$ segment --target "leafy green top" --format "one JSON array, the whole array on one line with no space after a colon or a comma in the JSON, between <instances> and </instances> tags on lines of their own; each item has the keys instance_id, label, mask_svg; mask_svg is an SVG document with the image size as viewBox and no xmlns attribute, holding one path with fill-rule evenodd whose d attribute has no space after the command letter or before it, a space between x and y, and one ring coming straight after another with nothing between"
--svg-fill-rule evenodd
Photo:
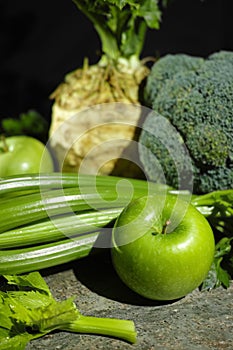
<instances>
[{"instance_id":1,"label":"leafy green top","mask_svg":"<svg viewBox=\"0 0 233 350\"><path fill-rule=\"evenodd\" d=\"M73 0L76 5L89 19L93 24L101 40L103 54L113 61L117 60L120 57L128 58L131 56L135 56L139 57L144 43L146 31L147 28L158 29L161 21L161 11L159 5L159 0L135 0L99 0L95 1L87 0Z\"/></svg>"},{"instance_id":2,"label":"leafy green top","mask_svg":"<svg viewBox=\"0 0 233 350\"><path fill-rule=\"evenodd\" d=\"M39 113L35 110L31 109L26 112L22 113L18 116L13 118L2 118L0 125L0 132L5 136L27 135L36 138L42 142L46 143L48 137L49 125L45 118Z\"/></svg>"},{"instance_id":3,"label":"leafy green top","mask_svg":"<svg viewBox=\"0 0 233 350\"><path fill-rule=\"evenodd\" d=\"M208 290L222 286L226 288L230 287L230 281L233 276L233 234L232 230L233 214L233 189L215 191L203 195L193 196L192 203L208 220L214 232L216 244L214 260L211 268L206 278L201 287L201 290Z\"/></svg>"},{"instance_id":4,"label":"leafy green top","mask_svg":"<svg viewBox=\"0 0 233 350\"><path fill-rule=\"evenodd\" d=\"M72 332L82 332L101 334L115 336L127 341L132 342L136 342L136 332L132 321L118 319L100 318L81 315L76 306L72 297L62 301L58 301L54 299L46 283L38 271L23 275L4 275L5 282L0 291L0 317L1 321L0 328L0 350L24 350L28 342L32 340L43 336L54 330L62 330Z\"/></svg>"},{"instance_id":5,"label":"leafy green top","mask_svg":"<svg viewBox=\"0 0 233 350\"><path fill-rule=\"evenodd\" d=\"M0 291L0 316L1 320L0 333L0 349L3 350L7 349L18 350L25 349L26 344L31 340L42 336L54 329L58 328L58 323L62 321L71 322L77 318L77 312L75 307L73 301L69 299L61 303L55 301L52 296L45 282L38 272L34 272L24 276L5 276L8 282L7 291ZM15 287L10 288L10 284Z\"/></svg>"}]
</instances>

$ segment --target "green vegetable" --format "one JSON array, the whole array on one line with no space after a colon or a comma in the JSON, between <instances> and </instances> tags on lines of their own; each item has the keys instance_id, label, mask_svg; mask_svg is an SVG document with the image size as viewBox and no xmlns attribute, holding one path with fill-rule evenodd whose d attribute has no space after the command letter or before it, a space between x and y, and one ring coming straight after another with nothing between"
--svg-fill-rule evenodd
<instances>
[{"instance_id":1,"label":"green vegetable","mask_svg":"<svg viewBox=\"0 0 233 350\"><path fill-rule=\"evenodd\" d=\"M215 288L221 285L228 288L230 284L230 280L233 279L233 233L232 229L233 219L233 188L228 190L215 191L201 196L194 196L192 203L208 220L214 231L216 244L214 260L212 266L208 275L201 287L203 290Z\"/></svg>"},{"instance_id":2,"label":"green vegetable","mask_svg":"<svg viewBox=\"0 0 233 350\"><path fill-rule=\"evenodd\" d=\"M64 171L76 172L80 165L80 161L88 154L94 138L94 146L98 145L98 138L103 144L103 140L111 131L114 140L119 135L119 142L125 150L125 142L120 142L125 132L127 140L135 138L135 126L141 114L136 112L129 121L132 131L129 136L128 127L122 127L120 133L116 125L108 125L108 130L105 130L106 124L100 125L100 130L94 137L90 131L92 124L83 122L81 118L77 118L75 125L79 131L88 126L87 132L84 143L82 138L78 138L67 149L66 134L62 125L68 120L87 108L101 104L118 102L126 104L140 104L140 88L149 71L147 66L148 58L141 58L142 49L144 45L146 34L148 28L158 30L161 22L161 17L164 1L154 0L133 1L129 0L100 0L96 1L86 0L72 0L78 9L90 20L90 24L94 26L100 40L100 56L97 63L89 65L87 57L82 66L66 75L63 81L51 95L54 100L52 108L52 120L50 131L51 146L55 154L59 155L59 149L64 147L68 151L59 163L60 168ZM99 169L101 175L113 173L119 175L124 173L128 177L130 170L126 162L120 167L121 163L112 161L112 166L108 165L106 169ZM123 113L114 108L114 113L110 114L108 124L112 121L120 122ZM116 159L116 146L112 152L108 147L108 154L112 153L111 159ZM95 162L101 166L101 160L95 157ZM73 131L74 127L68 123L67 128ZM132 177L135 172L135 165L132 171ZM88 169L91 173L92 164ZM121 147L118 155L122 153Z\"/></svg>"},{"instance_id":3,"label":"green vegetable","mask_svg":"<svg viewBox=\"0 0 233 350\"><path fill-rule=\"evenodd\" d=\"M163 190L167 189L167 185L148 183L142 180L126 178L122 178L113 176L98 176L68 173L53 173L45 174L32 174L7 177L0 179L0 198L5 198L10 196L19 194L26 191L33 192L39 192L53 189L76 188L85 189L86 192L89 187L91 192L101 190L101 188L110 189L115 193L125 192L127 191L129 197L131 195L134 189L143 191L150 188L150 187Z\"/></svg>"},{"instance_id":4,"label":"green vegetable","mask_svg":"<svg viewBox=\"0 0 233 350\"><path fill-rule=\"evenodd\" d=\"M18 227L1 233L0 248L1 249L17 248L21 246L29 246L37 244L56 241L67 238L77 238L85 233L85 238L87 233L92 232L98 229L98 227L102 227L108 224L118 216L122 209L123 208L113 208L109 209L104 209L100 211L88 211L82 212L77 215L71 214L54 217L51 221L47 219L40 220L39 222L25 225L19 229Z\"/></svg>"},{"instance_id":5,"label":"green vegetable","mask_svg":"<svg viewBox=\"0 0 233 350\"><path fill-rule=\"evenodd\" d=\"M61 264L88 256L94 247L100 248L98 240L102 236L106 246L110 236L110 232L115 220L131 200L150 194L164 195L168 193L172 193L187 201L191 202L207 219L215 233L216 249L214 263L205 283L205 290L221 285L228 286L230 280L233 276L232 271L232 252L233 234L232 230L233 214L233 189L216 191L203 195L192 195L186 191L177 191L165 185L139 180L108 176L81 175L71 174L53 174L14 176L0 180L0 208L1 212L0 231L0 274L15 274L24 273Z\"/></svg>"},{"instance_id":6,"label":"green vegetable","mask_svg":"<svg viewBox=\"0 0 233 350\"><path fill-rule=\"evenodd\" d=\"M134 54L137 58L141 52L142 46L144 42L144 38L147 27L158 29L161 17L161 13L158 5L158 1L145 0L141 1L123 0L114 0L97 1L93 2L89 0L73 0L77 6L90 20L93 24L101 40L103 53L112 61L116 61L121 57L130 57Z\"/></svg>"},{"instance_id":7,"label":"green vegetable","mask_svg":"<svg viewBox=\"0 0 233 350\"><path fill-rule=\"evenodd\" d=\"M83 212L92 208L99 209L122 207L129 201L126 193L116 201L116 197L110 190L102 190L102 198L96 193L89 193L87 192L83 194L79 192L76 188L71 188L63 191L59 190L44 192L42 195L38 193L25 196L20 196L15 198L14 203L12 203L12 199L8 199L1 201L0 206L2 217L0 224L0 232L12 229L21 225L38 222L38 221L49 217L52 218L59 215L72 214L72 212Z\"/></svg>"},{"instance_id":8,"label":"green vegetable","mask_svg":"<svg viewBox=\"0 0 233 350\"><path fill-rule=\"evenodd\" d=\"M6 118L2 119L1 125L2 133L6 136L27 135L35 138L46 144L48 136L49 124L41 114L34 110L30 110L20 114L19 117L13 118Z\"/></svg>"},{"instance_id":9,"label":"green vegetable","mask_svg":"<svg viewBox=\"0 0 233 350\"><path fill-rule=\"evenodd\" d=\"M73 297L63 301L56 301L53 297L47 285L44 280L38 272L34 272L27 275L16 276L6 275L3 276L7 282L5 288L1 288L0 293L0 315L1 319L0 330L0 350L23 350L29 341L43 336L55 330L61 330L70 332L91 333L115 337L125 340L131 343L136 342L136 333L134 323L128 320L122 320L107 318L100 318L82 315L78 310L76 306Z\"/></svg>"},{"instance_id":10,"label":"green vegetable","mask_svg":"<svg viewBox=\"0 0 233 350\"><path fill-rule=\"evenodd\" d=\"M154 63L150 72L147 78L147 82L144 91L144 98L146 105L151 106L154 100L157 96L160 91L168 81L173 79L174 75L181 72L194 71L203 63L204 59L200 57L190 56L186 54L168 54L162 58L157 60L155 65Z\"/></svg>"},{"instance_id":11,"label":"green vegetable","mask_svg":"<svg viewBox=\"0 0 233 350\"><path fill-rule=\"evenodd\" d=\"M30 247L18 249L6 249L0 251L0 274L20 274L60 265L69 262L88 256L92 250L98 237L99 232L95 232L73 239L63 239L59 241L54 241L43 245L42 238L40 244Z\"/></svg>"},{"instance_id":12,"label":"green vegetable","mask_svg":"<svg viewBox=\"0 0 233 350\"><path fill-rule=\"evenodd\" d=\"M146 88L146 94L154 111L146 118L140 137L140 158L148 175L151 180L161 182L164 175L167 184L175 188L183 189L193 187L195 193L200 194L233 187L233 52L222 51L214 54L205 59L181 55L170 55L160 59L152 68ZM159 162L163 172L154 171ZM182 182L181 175L184 181Z\"/></svg>"}]
</instances>

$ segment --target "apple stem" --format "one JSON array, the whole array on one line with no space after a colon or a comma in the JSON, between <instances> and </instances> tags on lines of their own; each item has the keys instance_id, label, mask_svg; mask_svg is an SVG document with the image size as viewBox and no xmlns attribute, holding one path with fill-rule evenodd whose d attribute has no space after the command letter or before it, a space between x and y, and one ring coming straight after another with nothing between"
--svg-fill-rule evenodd
<instances>
[{"instance_id":1,"label":"apple stem","mask_svg":"<svg viewBox=\"0 0 233 350\"><path fill-rule=\"evenodd\" d=\"M2 142L2 150L4 153L9 151L9 148L6 142L5 136L3 135L1 135L0 139Z\"/></svg>"},{"instance_id":2,"label":"apple stem","mask_svg":"<svg viewBox=\"0 0 233 350\"><path fill-rule=\"evenodd\" d=\"M167 233L167 229L168 225L172 222L169 220L167 220L163 226L162 233L162 234L166 234Z\"/></svg>"}]
</instances>

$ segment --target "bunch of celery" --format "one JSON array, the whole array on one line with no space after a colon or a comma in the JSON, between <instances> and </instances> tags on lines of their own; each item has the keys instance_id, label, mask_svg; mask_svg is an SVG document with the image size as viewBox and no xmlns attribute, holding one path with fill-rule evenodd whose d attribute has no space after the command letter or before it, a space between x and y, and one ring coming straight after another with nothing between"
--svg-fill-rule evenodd
<instances>
[{"instance_id":1,"label":"bunch of celery","mask_svg":"<svg viewBox=\"0 0 233 350\"><path fill-rule=\"evenodd\" d=\"M134 198L153 193L164 193L170 192L182 196L191 202L208 220L214 231L216 243L216 250L214 262L210 272L202 287L204 289L210 289L221 285L228 287L233 274L232 244L233 240L233 189L218 191L198 196L180 191L176 191L165 185L152 183L147 181L108 176L83 175L55 173L51 174L14 176L0 180L0 209L1 213L0 230L0 274L18 274L38 270L72 261L89 255L101 234L108 243L114 221L128 203Z\"/></svg>"}]
</instances>

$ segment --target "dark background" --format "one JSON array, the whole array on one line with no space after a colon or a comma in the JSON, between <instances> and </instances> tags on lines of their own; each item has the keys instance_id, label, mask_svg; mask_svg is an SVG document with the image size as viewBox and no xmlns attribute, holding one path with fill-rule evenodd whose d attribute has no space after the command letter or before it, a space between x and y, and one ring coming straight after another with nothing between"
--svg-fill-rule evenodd
<instances>
[{"instance_id":1,"label":"dark background","mask_svg":"<svg viewBox=\"0 0 233 350\"><path fill-rule=\"evenodd\" d=\"M52 102L49 98L50 94L63 79L64 75L82 65L84 57L88 57L91 64L98 61L100 52L100 43L97 35L90 22L76 8L72 0L42 0L38 1L26 0L0 0L0 118L13 117L30 109L34 109L41 113L49 121ZM223 50L233 50L233 9L233 0L173 0L169 7L163 12L163 20L159 31L148 31L146 41L143 52L143 56L162 55L181 52L204 57L215 51Z\"/></svg>"}]
</instances>

